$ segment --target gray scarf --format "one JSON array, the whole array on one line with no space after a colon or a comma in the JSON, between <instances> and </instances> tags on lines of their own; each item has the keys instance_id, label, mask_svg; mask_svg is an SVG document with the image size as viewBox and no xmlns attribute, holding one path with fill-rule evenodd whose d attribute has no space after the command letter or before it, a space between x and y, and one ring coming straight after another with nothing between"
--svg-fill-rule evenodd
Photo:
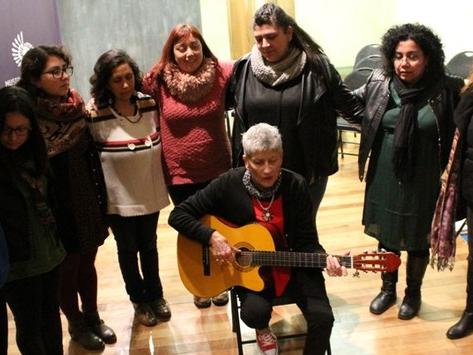
<instances>
[{"instance_id":1,"label":"gray scarf","mask_svg":"<svg viewBox=\"0 0 473 355\"><path fill-rule=\"evenodd\" d=\"M287 57L276 63L267 63L262 56L256 45L254 45L250 56L252 70L257 79L273 87L287 82L301 74L306 63L307 58L306 53L295 47L290 48Z\"/></svg>"}]
</instances>

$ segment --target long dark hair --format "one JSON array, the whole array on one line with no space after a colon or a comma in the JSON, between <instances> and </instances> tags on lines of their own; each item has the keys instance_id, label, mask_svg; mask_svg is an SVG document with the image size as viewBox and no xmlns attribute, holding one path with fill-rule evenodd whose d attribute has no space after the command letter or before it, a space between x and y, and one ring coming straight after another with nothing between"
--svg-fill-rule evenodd
<instances>
[{"instance_id":1,"label":"long dark hair","mask_svg":"<svg viewBox=\"0 0 473 355\"><path fill-rule=\"evenodd\" d=\"M292 45L298 48L306 53L309 63L311 63L315 72L325 77L326 72L323 62L321 58L324 54L322 47L313 40L310 35L305 32L301 27L299 27L295 20L290 16L279 6L273 3L267 3L263 5L254 13L253 26L261 26L266 24L281 27L286 32L290 26L293 30L293 35L291 41Z\"/></svg>"},{"instance_id":2,"label":"long dark hair","mask_svg":"<svg viewBox=\"0 0 473 355\"><path fill-rule=\"evenodd\" d=\"M39 128L33 102L30 96L26 90L20 87L14 86L11 86L0 89L0 132L3 132L6 122L6 115L9 113L19 113L26 117L30 122L31 128L26 142L18 149L28 157L32 157L35 163L35 168L33 174L37 176L41 176L45 173L47 166L47 151L45 142ZM7 149L2 145L0 145L0 148L5 154Z\"/></svg>"},{"instance_id":3,"label":"long dark hair","mask_svg":"<svg viewBox=\"0 0 473 355\"><path fill-rule=\"evenodd\" d=\"M39 80L46 66L49 56L55 56L63 59L67 66L71 65L72 58L63 46L49 46L41 45L31 49L23 56L21 66L21 74L20 79L17 85L27 90L33 98L37 97L44 94L43 90L34 85L34 81Z\"/></svg>"},{"instance_id":4,"label":"long dark hair","mask_svg":"<svg viewBox=\"0 0 473 355\"><path fill-rule=\"evenodd\" d=\"M135 81L135 90L141 90L141 73L137 64L124 50L118 49L111 49L101 55L98 59L94 67L94 74L90 77L89 81L92 86L90 92L95 101L98 106L109 105L114 100L114 96L108 87L109 81L115 68L123 64L129 64L133 72Z\"/></svg>"},{"instance_id":5,"label":"long dark hair","mask_svg":"<svg viewBox=\"0 0 473 355\"><path fill-rule=\"evenodd\" d=\"M425 69L424 75L428 75L430 79L437 80L445 75L445 69L444 65L445 57L441 40L431 29L423 25L416 23L408 23L406 24L391 27L382 37L381 51L383 55L385 64L384 66L387 76L392 77L395 73L393 61L397 45L402 41L413 40L419 46L423 53L429 60Z\"/></svg>"}]
</instances>

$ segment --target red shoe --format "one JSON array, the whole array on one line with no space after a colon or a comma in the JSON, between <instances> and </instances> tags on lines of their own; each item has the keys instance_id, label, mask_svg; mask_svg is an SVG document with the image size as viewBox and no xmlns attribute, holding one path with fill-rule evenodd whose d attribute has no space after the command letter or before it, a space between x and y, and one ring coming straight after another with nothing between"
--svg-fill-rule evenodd
<instances>
[{"instance_id":1,"label":"red shoe","mask_svg":"<svg viewBox=\"0 0 473 355\"><path fill-rule=\"evenodd\" d=\"M268 355L278 355L278 345L277 338L274 334L269 328L264 328L266 329L256 330L256 340L259 348L263 354Z\"/></svg>"}]
</instances>

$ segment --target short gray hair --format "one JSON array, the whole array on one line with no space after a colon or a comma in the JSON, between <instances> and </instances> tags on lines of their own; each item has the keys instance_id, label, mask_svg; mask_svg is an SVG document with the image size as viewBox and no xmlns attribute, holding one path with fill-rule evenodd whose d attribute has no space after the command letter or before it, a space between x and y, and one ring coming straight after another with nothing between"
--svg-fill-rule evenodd
<instances>
[{"instance_id":1,"label":"short gray hair","mask_svg":"<svg viewBox=\"0 0 473 355\"><path fill-rule=\"evenodd\" d=\"M273 150L282 151L282 141L281 136L277 128L266 123L259 123L252 126L242 135L242 141L243 151L246 156L251 156L258 152Z\"/></svg>"}]
</instances>

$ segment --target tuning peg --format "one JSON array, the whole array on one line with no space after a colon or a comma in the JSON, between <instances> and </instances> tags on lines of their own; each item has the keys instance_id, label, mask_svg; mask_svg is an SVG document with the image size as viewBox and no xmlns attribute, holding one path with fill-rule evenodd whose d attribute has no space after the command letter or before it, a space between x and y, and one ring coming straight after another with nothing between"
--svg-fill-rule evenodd
<instances>
[{"instance_id":1,"label":"tuning peg","mask_svg":"<svg viewBox=\"0 0 473 355\"><path fill-rule=\"evenodd\" d=\"M353 275L353 277L359 278L360 276L359 272L360 271L356 270Z\"/></svg>"}]
</instances>

